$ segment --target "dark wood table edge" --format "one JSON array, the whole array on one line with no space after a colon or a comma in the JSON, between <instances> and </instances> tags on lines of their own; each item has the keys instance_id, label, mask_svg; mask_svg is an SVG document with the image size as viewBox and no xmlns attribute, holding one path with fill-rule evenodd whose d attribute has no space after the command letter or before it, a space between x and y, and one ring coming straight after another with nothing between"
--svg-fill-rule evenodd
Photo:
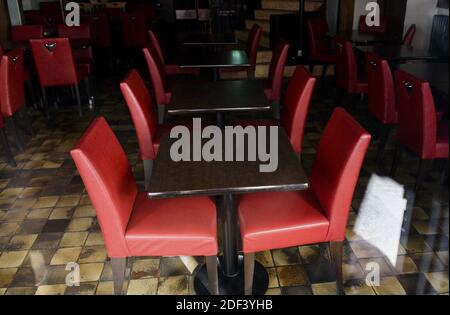
<instances>
[{"instance_id":1,"label":"dark wood table edge","mask_svg":"<svg viewBox=\"0 0 450 315\"><path fill-rule=\"evenodd\" d=\"M204 109L181 109L177 110L177 109L173 110L169 109L167 111L168 114L177 115L183 115L201 113L214 113L221 112L226 113L230 112L253 111L266 111L271 109L270 105L267 106L253 107L226 108Z\"/></svg>"},{"instance_id":2,"label":"dark wood table edge","mask_svg":"<svg viewBox=\"0 0 450 315\"><path fill-rule=\"evenodd\" d=\"M272 192L276 191L280 192L295 191L300 191L309 189L309 183L308 182L301 184L281 185L263 186L259 187L255 186L254 187L232 188L225 188L209 189L208 191L202 190L169 191L167 192L147 192L147 197L150 199L160 199L182 197L205 196L216 196L234 194L256 193L259 192Z\"/></svg>"}]
</instances>

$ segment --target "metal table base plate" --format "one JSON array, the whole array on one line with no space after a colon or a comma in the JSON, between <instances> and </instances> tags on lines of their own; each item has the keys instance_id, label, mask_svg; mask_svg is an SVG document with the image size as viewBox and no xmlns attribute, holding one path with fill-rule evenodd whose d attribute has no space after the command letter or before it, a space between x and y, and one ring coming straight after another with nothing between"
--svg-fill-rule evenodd
<instances>
[{"instance_id":1,"label":"metal table base plate","mask_svg":"<svg viewBox=\"0 0 450 315\"><path fill-rule=\"evenodd\" d=\"M232 277L226 277L222 269L220 260L219 258L218 269L219 295L244 295L244 279L243 256L239 254L238 263L238 273ZM269 277L267 271L260 263L255 260L255 265L253 285L253 295L264 295L268 288ZM199 265L195 273L194 280L194 289L198 295L209 295L207 273L206 265Z\"/></svg>"}]
</instances>

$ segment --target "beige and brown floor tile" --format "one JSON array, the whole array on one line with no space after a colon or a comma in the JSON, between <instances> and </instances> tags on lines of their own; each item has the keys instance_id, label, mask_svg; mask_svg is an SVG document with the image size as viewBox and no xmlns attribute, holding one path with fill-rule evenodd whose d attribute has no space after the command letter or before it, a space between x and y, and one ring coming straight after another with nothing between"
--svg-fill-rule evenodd
<instances>
[{"instance_id":1,"label":"beige and brown floor tile","mask_svg":"<svg viewBox=\"0 0 450 315\"><path fill-rule=\"evenodd\" d=\"M159 278L157 294L160 295L184 295L188 294L188 276L173 276L171 277L163 277ZM154 280L152 279L143 279L146 280ZM139 280L134 280L137 281Z\"/></svg>"},{"instance_id":2,"label":"beige and brown floor tile","mask_svg":"<svg viewBox=\"0 0 450 315\"><path fill-rule=\"evenodd\" d=\"M291 265L293 266L288 266L276 267L280 286L290 286L303 285L308 283L307 275L302 265Z\"/></svg>"},{"instance_id":3,"label":"beige and brown floor tile","mask_svg":"<svg viewBox=\"0 0 450 315\"><path fill-rule=\"evenodd\" d=\"M127 295L156 295L157 293L158 283L158 279L156 278L150 278L146 279L134 279L130 281L127 292ZM158 293L161 294L165 294L163 293Z\"/></svg>"},{"instance_id":4,"label":"beige and brown floor tile","mask_svg":"<svg viewBox=\"0 0 450 315\"><path fill-rule=\"evenodd\" d=\"M69 247L65 248L59 248L55 253L50 263L52 265L66 265L69 263L73 262L77 262L77 261L82 251L82 247Z\"/></svg>"},{"instance_id":5,"label":"beige and brown floor tile","mask_svg":"<svg viewBox=\"0 0 450 315\"><path fill-rule=\"evenodd\" d=\"M64 284L60 284L58 285L42 285L38 287L35 293L35 295L62 295L65 293L67 286Z\"/></svg>"},{"instance_id":6,"label":"beige and brown floor tile","mask_svg":"<svg viewBox=\"0 0 450 315\"><path fill-rule=\"evenodd\" d=\"M10 268L17 267L21 266L28 252L23 250L21 251L4 251L0 256L0 268Z\"/></svg>"},{"instance_id":7,"label":"beige and brown floor tile","mask_svg":"<svg viewBox=\"0 0 450 315\"><path fill-rule=\"evenodd\" d=\"M448 271L446 272L437 272L425 273L426 277L433 287L438 293L448 293L449 291L449 276Z\"/></svg>"},{"instance_id":8,"label":"beige and brown floor tile","mask_svg":"<svg viewBox=\"0 0 450 315\"><path fill-rule=\"evenodd\" d=\"M378 295L405 295L406 293L401 284L397 279L396 277L385 277L380 279L380 286L374 285L373 288Z\"/></svg>"}]
</instances>

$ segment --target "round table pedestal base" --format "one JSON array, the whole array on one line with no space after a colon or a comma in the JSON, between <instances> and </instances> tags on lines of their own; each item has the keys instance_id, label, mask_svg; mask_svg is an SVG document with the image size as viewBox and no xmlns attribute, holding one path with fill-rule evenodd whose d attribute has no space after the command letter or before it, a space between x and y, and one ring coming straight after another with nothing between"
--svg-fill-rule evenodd
<instances>
[{"instance_id":1,"label":"round table pedestal base","mask_svg":"<svg viewBox=\"0 0 450 315\"><path fill-rule=\"evenodd\" d=\"M244 279L243 256L239 255L238 272L234 277L228 277L224 275L219 259L218 269L219 295L244 295ZM255 260L255 264L253 284L253 295L264 295L268 288L268 282L269 280L267 271L260 263ZM208 281L206 265L200 265L198 268L194 278L194 289L198 295L210 295L208 288Z\"/></svg>"}]
</instances>

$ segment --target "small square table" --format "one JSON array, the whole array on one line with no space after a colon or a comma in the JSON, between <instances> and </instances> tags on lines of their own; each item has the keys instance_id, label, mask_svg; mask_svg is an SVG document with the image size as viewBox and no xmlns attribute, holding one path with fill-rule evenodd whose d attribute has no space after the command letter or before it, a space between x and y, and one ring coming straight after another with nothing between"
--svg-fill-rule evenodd
<instances>
[{"instance_id":1,"label":"small square table","mask_svg":"<svg viewBox=\"0 0 450 315\"><path fill-rule=\"evenodd\" d=\"M189 46L187 45L200 46L207 46L209 45L216 46L237 45L237 40L234 34L222 34L200 33L192 33L185 36L183 40L183 44Z\"/></svg>"},{"instance_id":2,"label":"small square table","mask_svg":"<svg viewBox=\"0 0 450 315\"><path fill-rule=\"evenodd\" d=\"M372 52L376 54L387 61L392 64L410 61L415 60L432 61L437 59L437 57L427 50L417 49L409 46L403 45L389 45L387 46L358 46L354 47L360 52L363 53L368 52Z\"/></svg>"},{"instance_id":3,"label":"small square table","mask_svg":"<svg viewBox=\"0 0 450 315\"><path fill-rule=\"evenodd\" d=\"M387 44L395 44L397 41L391 35L384 33L368 32L364 32L356 30L354 30L347 32L340 32L336 34L329 32L326 37L333 38L337 36L342 39L350 41L353 45L362 45Z\"/></svg>"},{"instance_id":4,"label":"small square table","mask_svg":"<svg viewBox=\"0 0 450 315\"><path fill-rule=\"evenodd\" d=\"M168 113L172 115L181 114L212 113L216 113L217 117L217 123L222 128L224 124L224 119L223 115L228 112L254 111L269 110L270 104L265 95L263 86L260 80L226 80L213 82L203 81L177 81L173 88L171 101L168 107Z\"/></svg>"},{"instance_id":5,"label":"small square table","mask_svg":"<svg viewBox=\"0 0 450 315\"><path fill-rule=\"evenodd\" d=\"M187 50L179 59L177 63L182 68L210 68L213 72L213 80L217 81L219 74L219 68L241 68L250 67L250 63L247 54L244 50L226 50L213 52L202 49Z\"/></svg>"},{"instance_id":6,"label":"small square table","mask_svg":"<svg viewBox=\"0 0 450 315\"><path fill-rule=\"evenodd\" d=\"M167 198L185 196L217 196L221 199L218 205L218 212L223 216L220 228L223 255L219 261L219 288L220 294L242 294L244 289L243 276L242 255L238 255L237 244L237 194L255 192L307 190L309 185L307 177L299 159L293 150L288 137L282 128L278 128L278 168L273 172L260 172L260 161L217 161L207 162L203 160L199 161L186 161L174 162L170 156L170 148L176 139L172 139L167 135L162 138L158 153L155 160L150 182L148 194L149 198ZM263 266L256 262L255 266L254 287L253 293L259 295L264 294L268 286L268 276ZM194 285L196 292L200 294L209 294L207 287L207 272L204 266L196 273Z\"/></svg>"},{"instance_id":7,"label":"small square table","mask_svg":"<svg viewBox=\"0 0 450 315\"><path fill-rule=\"evenodd\" d=\"M397 65L396 69L404 71L424 81L428 81L433 91L448 97L449 93L449 63L407 63L403 64Z\"/></svg>"}]
</instances>

